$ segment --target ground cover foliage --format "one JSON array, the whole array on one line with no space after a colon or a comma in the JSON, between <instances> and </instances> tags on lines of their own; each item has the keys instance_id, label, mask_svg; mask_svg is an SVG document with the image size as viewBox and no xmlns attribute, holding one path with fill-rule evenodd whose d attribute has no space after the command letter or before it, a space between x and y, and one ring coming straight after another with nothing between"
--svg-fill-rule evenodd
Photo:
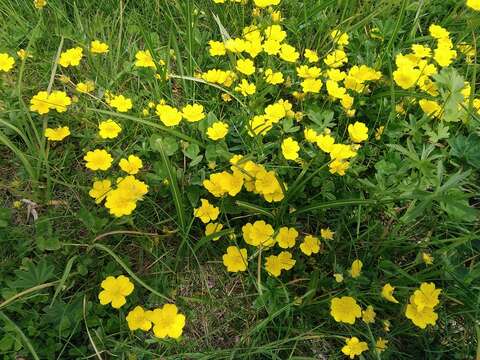
<instances>
[{"instance_id":1,"label":"ground cover foliage","mask_svg":"<svg viewBox=\"0 0 480 360\"><path fill-rule=\"evenodd\" d=\"M113 359L474 359L479 357L480 246L478 220L480 149L480 103L477 54L480 1L254 0L108 0L97 2L86 0L0 0L0 196L0 353L3 359Z\"/></svg>"}]
</instances>

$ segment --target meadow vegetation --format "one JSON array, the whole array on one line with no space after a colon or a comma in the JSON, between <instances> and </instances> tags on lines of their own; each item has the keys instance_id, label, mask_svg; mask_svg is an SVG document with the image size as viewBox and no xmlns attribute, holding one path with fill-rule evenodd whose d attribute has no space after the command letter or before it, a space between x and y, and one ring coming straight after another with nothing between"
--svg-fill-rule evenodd
<instances>
[{"instance_id":1,"label":"meadow vegetation","mask_svg":"<svg viewBox=\"0 0 480 360\"><path fill-rule=\"evenodd\" d=\"M0 358L5 359L436 359L480 359L480 242L479 237L480 99L477 52L480 23L480 0L100 0L0 0Z\"/></svg>"}]
</instances>

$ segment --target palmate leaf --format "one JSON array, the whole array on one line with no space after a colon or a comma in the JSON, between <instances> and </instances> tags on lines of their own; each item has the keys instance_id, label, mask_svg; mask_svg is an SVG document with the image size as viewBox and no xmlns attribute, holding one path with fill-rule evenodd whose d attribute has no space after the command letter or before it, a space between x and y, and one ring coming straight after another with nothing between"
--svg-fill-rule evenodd
<instances>
[{"instance_id":1,"label":"palmate leaf","mask_svg":"<svg viewBox=\"0 0 480 360\"><path fill-rule=\"evenodd\" d=\"M30 262L26 263L25 269L14 271L16 277L15 280L8 282L8 286L13 289L25 289L33 287L46 282L50 280L54 277L54 266L47 263L46 260L42 259L38 263Z\"/></svg>"}]
</instances>

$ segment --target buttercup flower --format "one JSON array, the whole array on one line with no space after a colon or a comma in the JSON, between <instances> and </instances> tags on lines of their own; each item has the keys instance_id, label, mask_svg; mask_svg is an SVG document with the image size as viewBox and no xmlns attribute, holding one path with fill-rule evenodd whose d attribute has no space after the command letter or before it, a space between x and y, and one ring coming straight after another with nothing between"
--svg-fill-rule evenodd
<instances>
[{"instance_id":1,"label":"buttercup flower","mask_svg":"<svg viewBox=\"0 0 480 360\"><path fill-rule=\"evenodd\" d=\"M394 298L393 294L395 287L392 286L388 283L384 285L382 289L381 296L388 301L394 303L398 303L398 301Z\"/></svg>"},{"instance_id":2,"label":"buttercup flower","mask_svg":"<svg viewBox=\"0 0 480 360\"><path fill-rule=\"evenodd\" d=\"M98 180L94 182L92 188L89 192L90 196L95 199L96 204L100 203L104 200L111 189L111 181L107 179L108 180Z\"/></svg>"},{"instance_id":3,"label":"buttercup flower","mask_svg":"<svg viewBox=\"0 0 480 360\"><path fill-rule=\"evenodd\" d=\"M102 121L99 125L99 136L103 139L113 139L117 137L118 135L122 130L122 129L119 124L112 120L113 119L108 119L104 121Z\"/></svg>"},{"instance_id":4,"label":"buttercup flower","mask_svg":"<svg viewBox=\"0 0 480 360\"><path fill-rule=\"evenodd\" d=\"M47 100L51 109L55 109L57 112L62 113L66 111L68 106L72 103L72 99L63 91L54 90L56 91L52 91Z\"/></svg>"},{"instance_id":5,"label":"buttercup flower","mask_svg":"<svg viewBox=\"0 0 480 360\"><path fill-rule=\"evenodd\" d=\"M41 115L48 113L50 110L50 105L48 97L49 97L48 93L45 91L41 91L34 95L30 101L30 110L33 111L37 112Z\"/></svg>"},{"instance_id":6,"label":"buttercup flower","mask_svg":"<svg viewBox=\"0 0 480 360\"><path fill-rule=\"evenodd\" d=\"M10 71L13 67L15 62L14 58L5 53L0 53L0 71L6 72Z\"/></svg>"},{"instance_id":7,"label":"buttercup flower","mask_svg":"<svg viewBox=\"0 0 480 360\"><path fill-rule=\"evenodd\" d=\"M112 156L105 150L101 149L95 149L94 151L90 151L83 157L86 162L85 166L89 169L94 171L99 170L106 170L110 168L113 160Z\"/></svg>"},{"instance_id":8,"label":"buttercup flower","mask_svg":"<svg viewBox=\"0 0 480 360\"><path fill-rule=\"evenodd\" d=\"M344 296L340 298L336 298L336 297L331 300L331 310L330 312L335 321L347 323L351 325L355 323L356 319L362 316L360 307L354 298L348 296Z\"/></svg>"},{"instance_id":9,"label":"buttercup flower","mask_svg":"<svg viewBox=\"0 0 480 360\"><path fill-rule=\"evenodd\" d=\"M185 106L182 110L182 116L189 122L197 122L205 118L204 108L202 105L198 104L190 104Z\"/></svg>"},{"instance_id":10,"label":"buttercup flower","mask_svg":"<svg viewBox=\"0 0 480 360\"><path fill-rule=\"evenodd\" d=\"M266 271L271 275L275 277L280 276L282 270L290 270L294 265L296 261L292 257L292 253L284 251L277 256L273 255L266 257L265 267Z\"/></svg>"},{"instance_id":11,"label":"buttercup flower","mask_svg":"<svg viewBox=\"0 0 480 360\"><path fill-rule=\"evenodd\" d=\"M99 40L95 40L91 42L90 47L90 52L94 54L103 54L108 52L109 50L109 46L105 43L99 41Z\"/></svg>"},{"instance_id":12,"label":"buttercup flower","mask_svg":"<svg viewBox=\"0 0 480 360\"><path fill-rule=\"evenodd\" d=\"M227 249L227 253L223 255L223 264L227 267L227 271L231 272L235 272L244 271L247 269L247 249L240 249L235 246L229 246Z\"/></svg>"},{"instance_id":13,"label":"buttercup flower","mask_svg":"<svg viewBox=\"0 0 480 360\"><path fill-rule=\"evenodd\" d=\"M208 223L205 228L205 236L208 236L216 233L219 232L223 229L223 225L220 223L214 223L210 222L212 223ZM220 239L220 236L218 236L211 239L214 241Z\"/></svg>"},{"instance_id":14,"label":"buttercup flower","mask_svg":"<svg viewBox=\"0 0 480 360\"><path fill-rule=\"evenodd\" d=\"M138 67L150 67L156 69L156 66L149 50L139 50L135 55L136 60L135 62L135 66Z\"/></svg>"},{"instance_id":15,"label":"buttercup flower","mask_svg":"<svg viewBox=\"0 0 480 360\"><path fill-rule=\"evenodd\" d=\"M63 67L78 66L83 56L83 49L80 47L76 47L67 50L61 53L58 63Z\"/></svg>"},{"instance_id":16,"label":"buttercup flower","mask_svg":"<svg viewBox=\"0 0 480 360\"><path fill-rule=\"evenodd\" d=\"M128 326L131 331L139 330L148 331L152 327L152 323L150 319L152 315L152 311L145 311L141 306L137 306L128 313L126 318Z\"/></svg>"},{"instance_id":17,"label":"buttercup flower","mask_svg":"<svg viewBox=\"0 0 480 360\"><path fill-rule=\"evenodd\" d=\"M133 105L132 100L122 95L119 95L114 97L110 100L109 105L118 110L116 111L122 112L126 112L131 109L132 109Z\"/></svg>"},{"instance_id":18,"label":"buttercup flower","mask_svg":"<svg viewBox=\"0 0 480 360\"><path fill-rule=\"evenodd\" d=\"M325 240L333 240L334 236L335 233L329 228L322 228L320 231L321 237Z\"/></svg>"},{"instance_id":19,"label":"buttercup flower","mask_svg":"<svg viewBox=\"0 0 480 360\"><path fill-rule=\"evenodd\" d=\"M148 314L149 319L153 324L153 331L154 335L158 338L165 338L170 337L174 339L178 339L182 335L183 329L185 325L186 319L185 315L178 313L177 305L171 304L166 304L161 308L155 309Z\"/></svg>"},{"instance_id":20,"label":"buttercup flower","mask_svg":"<svg viewBox=\"0 0 480 360\"><path fill-rule=\"evenodd\" d=\"M362 311L362 320L366 323L368 324L376 322L375 321L376 314L373 307L374 306L369 305L368 304L367 309Z\"/></svg>"},{"instance_id":21,"label":"buttercup flower","mask_svg":"<svg viewBox=\"0 0 480 360\"><path fill-rule=\"evenodd\" d=\"M255 66L253 61L249 59L241 59L237 61L236 68L239 72L245 75L250 75L254 74L255 70Z\"/></svg>"},{"instance_id":22,"label":"buttercup flower","mask_svg":"<svg viewBox=\"0 0 480 360\"><path fill-rule=\"evenodd\" d=\"M310 256L319 252L320 250L320 241L318 238L311 235L307 235L304 240L300 245L300 249L305 255Z\"/></svg>"},{"instance_id":23,"label":"buttercup flower","mask_svg":"<svg viewBox=\"0 0 480 360\"><path fill-rule=\"evenodd\" d=\"M467 0L466 5L474 10L479 11L480 11L480 0Z\"/></svg>"},{"instance_id":24,"label":"buttercup flower","mask_svg":"<svg viewBox=\"0 0 480 360\"><path fill-rule=\"evenodd\" d=\"M386 350L387 348L388 341L382 338L378 338L376 342L375 347L377 352L380 353Z\"/></svg>"},{"instance_id":25,"label":"buttercup flower","mask_svg":"<svg viewBox=\"0 0 480 360\"><path fill-rule=\"evenodd\" d=\"M253 224L249 223L245 224L242 228L243 237L246 243L253 246L260 246L269 247L274 245L275 241L273 237L274 231L273 227L269 224L262 220L261 221L257 221Z\"/></svg>"},{"instance_id":26,"label":"buttercup flower","mask_svg":"<svg viewBox=\"0 0 480 360\"><path fill-rule=\"evenodd\" d=\"M102 281L101 286L104 290L99 293L98 297L102 305L106 305L111 303L112 307L117 309L123 306L126 302L126 297L132 293L134 289L134 285L130 282L129 278L123 275L121 275L116 278L112 276L108 276L105 280Z\"/></svg>"},{"instance_id":27,"label":"buttercup flower","mask_svg":"<svg viewBox=\"0 0 480 360\"><path fill-rule=\"evenodd\" d=\"M64 126L66 127L59 127L55 129L50 128L46 128L44 134L46 138L50 141L61 141L65 138L70 135L70 131L68 127Z\"/></svg>"},{"instance_id":28,"label":"buttercup flower","mask_svg":"<svg viewBox=\"0 0 480 360\"><path fill-rule=\"evenodd\" d=\"M289 137L289 138L284 139L281 145L282 153L286 160L294 160L298 159L298 153L300 149L298 142L293 139L293 138Z\"/></svg>"},{"instance_id":29,"label":"buttercup flower","mask_svg":"<svg viewBox=\"0 0 480 360\"><path fill-rule=\"evenodd\" d=\"M181 122L182 118L182 113L175 108L171 106L164 104L158 104L156 107L156 114L159 116L160 120L164 125L169 127L177 125Z\"/></svg>"},{"instance_id":30,"label":"buttercup flower","mask_svg":"<svg viewBox=\"0 0 480 360\"><path fill-rule=\"evenodd\" d=\"M279 246L284 249L291 248L295 246L295 242L297 237L299 236L298 232L295 228L281 227L275 239Z\"/></svg>"},{"instance_id":31,"label":"buttercup flower","mask_svg":"<svg viewBox=\"0 0 480 360\"><path fill-rule=\"evenodd\" d=\"M142 160L138 157L134 155L129 155L128 159L124 159L124 158L120 160L119 165L122 170L131 175L136 175L143 166Z\"/></svg>"},{"instance_id":32,"label":"buttercup flower","mask_svg":"<svg viewBox=\"0 0 480 360\"><path fill-rule=\"evenodd\" d=\"M353 124L348 125L348 129L349 135L351 140L356 143L360 143L368 139L368 129L364 123L358 121Z\"/></svg>"},{"instance_id":33,"label":"buttercup flower","mask_svg":"<svg viewBox=\"0 0 480 360\"><path fill-rule=\"evenodd\" d=\"M219 121L217 121L212 124L207 130L207 136L214 141L222 139L227 135L229 127L227 123Z\"/></svg>"},{"instance_id":34,"label":"buttercup flower","mask_svg":"<svg viewBox=\"0 0 480 360\"><path fill-rule=\"evenodd\" d=\"M368 350L368 344L365 342L360 342L358 338L357 337L353 337L349 339L346 339L346 345L342 348L342 352L346 355L350 357L350 359L354 359L356 355L357 356L361 355L363 352Z\"/></svg>"},{"instance_id":35,"label":"buttercup flower","mask_svg":"<svg viewBox=\"0 0 480 360\"><path fill-rule=\"evenodd\" d=\"M208 200L204 199L201 199L201 205L200 207L195 209L194 214L195 217L200 218L202 222L206 224L207 223L211 221L215 221L218 217L219 213L219 209L211 204L210 204Z\"/></svg>"},{"instance_id":36,"label":"buttercup flower","mask_svg":"<svg viewBox=\"0 0 480 360\"><path fill-rule=\"evenodd\" d=\"M362 261L358 259L357 259L352 262L352 263L350 271L350 274L352 278L356 278L360 276L363 265Z\"/></svg>"}]
</instances>

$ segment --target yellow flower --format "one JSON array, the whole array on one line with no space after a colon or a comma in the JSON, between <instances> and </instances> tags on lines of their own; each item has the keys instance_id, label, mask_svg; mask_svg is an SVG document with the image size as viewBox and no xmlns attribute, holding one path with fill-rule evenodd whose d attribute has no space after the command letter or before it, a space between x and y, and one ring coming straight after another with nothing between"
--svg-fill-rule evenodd
<instances>
[{"instance_id":1,"label":"yellow flower","mask_svg":"<svg viewBox=\"0 0 480 360\"><path fill-rule=\"evenodd\" d=\"M83 49L79 47L75 47L67 50L61 53L58 63L63 67L76 66L78 66L83 56Z\"/></svg>"},{"instance_id":2,"label":"yellow flower","mask_svg":"<svg viewBox=\"0 0 480 360\"><path fill-rule=\"evenodd\" d=\"M407 318L411 320L417 326L423 329L425 329L427 325L435 325L437 318L438 320L438 315L434 312L433 308L428 307L424 307L421 311L414 302L410 298L410 303L407 305L405 314Z\"/></svg>"},{"instance_id":3,"label":"yellow flower","mask_svg":"<svg viewBox=\"0 0 480 360\"><path fill-rule=\"evenodd\" d=\"M295 265L296 261L292 257L292 253L284 251L277 256L273 255L266 257L265 268L269 275L276 277L280 276L282 270L289 270Z\"/></svg>"},{"instance_id":4,"label":"yellow flower","mask_svg":"<svg viewBox=\"0 0 480 360\"><path fill-rule=\"evenodd\" d=\"M219 173L211 174L209 179L204 180L203 183L204 187L213 195L217 197L221 197L227 194L231 196L236 196L241 190L243 186L244 180L242 173L235 168L232 174L226 171Z\"/></svg>"},{"instance_id":5,"label":"yellow flower","mask_svg":"<svg viewBox=\"0 0 480 360\"><path fill-rule=\"evenodd\" d=\"M112 139L117 137L118 135L122 130L122 129L119 124L112 120L113 119L108 119L104 121L102 121L99 125L99 136L103 139Z\"/></svg>"},{"instance_id":6,"label":"yellow flower","mask_svg":"<svg viewBox=\"0 0 480 360\"><path fill-rule=\"evenodd\" d=\"M385 127L383 126L379 126L376 130L375 134L375 138L377 141L380 140L381 136L383 135Z\"/></svg>"},{"instance_id":7,"label":"yellow flower","mask_svg":"<svg viewBox=\"0 0 480 360\"><path fill-rule=\"evenodd\" d=\"M127 314L126 318L128 326L131 331L139 330L148 331L152 327L152 323L150 319L152 312L150 311L145 311L141 306L137 306Z\"/></svg>"},{"instance_id":8,"label":"yellow flower","mask_svg":"<svg viewBox=\"0 0 480 360\"><path fill-rule=\"evenodd\" d=\"M209 223L206 225L205 232L205 236L209 236L216 233L221 231L223 229L223 225L220 223ZM215 236L217 237L213 237L212 240L215 241L220 239L220 236Z\"/></svg>"},{"instance_id":9,"label":"yellow flower","mask_svg":"<svg viewBox=\"0 0 480 360\"><path fill-rule=\"evenodd\" d=\"M324 63L329 67L334 68L339 68L341 67L348 62L348 59L346 54L343 50L339 49L336 49L328 54L324 59Z\"/></svg>"},{"instance_id":10,"label":"yellow flower","mask_svg":"<svg viewBox=\"0 0 480 360\"><path fill-rule=\"evenodd\" d=\"M66 111L68 106L72 103L72 99L63 91L54 90L48 97L48 101L50 109L55 109L57 112L62 113Z\"/></svg>"},{"instance_id":11,"label":"yellow flower","mask_svg":"<svg viewBox=\"0 0 480 360\"><path fill-rule=\"evenodd\" d=\"M36 9L41 9L47 5L47 0L34 0L34 5Z\"/></svg>"},{"instance_id":12,"label":"yellow flower","mask_svg":"<svg viewBox=\"0 0 480 360\"><path fill-rule=\"evenodd\" d=\"M253 61L249 59L239 59L236 64L236 69L241 73L248 76L254 74L255 72L255 66Z\"/></svg>"},{"instance_id":13,"label":"yellow flower","mask_svg":"<svg viewBox=\"0 0 480 360\"><path fill-rule=\"evenodd\" d=\"M353 146L342 144L333 144L329 152L332 159L341 160L343 160L351 158L356 156L357 154Z\"/></svg>"},{"instance_id":14,"label":"yellow flower","mask_svg":"<svg viewBox=\"0 0 480 360\"><path fill-rule=\"evenodd\" d=\"M388 301L394 303L398 303L398 301L394 298L393 294L395 287L394 287L388 283L384 285L381 292L381 296Z\"/></svg>"},{"instance_id":15,"label":"yellow flower","mask_svg":"<svg viewBox=\"0 0 480 360\"><path fill-rule=\"evenodd\" d=\"M120 189L115 189L107 193L105 205L106 208L109 209L110 214L114 215L116 217L120 217L129 215L135 210L136 206L136 201L127 191Z\"/></svg>"},{"instance_id":16,"label":"yellow flower","mask_svg":"<svg viewBox=\"0 0 480 360\"><path fill-rule=\"evenodd\" d=\"M323 151L329 153L332 151L335 141L335 140L331 135L327 134L322 134L317 137L316 142L317 146Z\"/></svg>"},{"instance_id":17,"label":"yellow flower","mask_svg":"<svg viewBox=\"0 0 480 360\"><path fill-rule=\"evenodd\" d=\"M350 274L352 278L356 278L360 276L363 265L362 261L358 259L357 259L352 262L352 263L350 271Z\"/></svg>"},{"instance_id":18,"label":"yellow flower","mask_svg":"<svg viewBox=\"0 0 480 360\"><path fill-rule=\"evenodd\" d=\"M178 339L182 335L186 320L185 315L178 313L177 305L171 304L166 304L161 308L155 309L148 314L150 320L153 324L153 331L154 335L158 338L165 338L170 337L174 339Z\"/></svg>"},{"instance_id":19,"label":"yellow flower","mask_svg":"<svg viewBox=\"0 0 480 360\"><path fill-rule=\"evenodd\" d=\"M120 160L119 165L122 170L131 175L136 175L143 166L142 160L138 157L134 155L129 155L128 159L124 159L124 158Z\"/></svg>"},{"instance_id":20,"label":"yellow flower","mask_svg":"<svg viewBox=\"0 0 480 360\"><path fill-rule=\"evenodd\" d=\"M420 99L419 104L424 113L428 115L428 116L437 117L437 118L441 116L443 110L442 108L436 101L432 100Z\"/></svg>"},{"instance_id":21,"label":"yellow flower","mask_svg":"<svg viewBox=\"0 0 480 360\"><path fill-rule=\"evenodd\" d=\"M422 283L419 289L415 291L411 298L411 302L415 304L418 310L419 311L423 311L425 307L433 308L439 304L439 300L438 298L441 292L441 289L436 289L434 283Z\"/></svg>"},{"instance_id":22,"label":"yellow flower","mask_svg":"<svg viewBox=\"0 0 480 360\"><path fill-rule=\"evenodd\" d=\"M322 83L321 79L317 79L309 78L301 82L302 90L305 93L319 93L320 90L323 84Z\"/></svg>"},{"instance_id":23,"label":"yellow flower","mask_svg":"<svg viewBox=\"0 0 480 360\"><path fill-rule=\"evenodd\" d=\"M449 33L447 30L440 26L435 24L431 24L429 28L429 32L432 37L438 40L439 39L443 39L448 38L450 34Z\"/></svg>"},{"instance_id":24,"label":"yellow flower","mask_svg":"<svg viewBox=\"0 0 480 360\"><path fill-rule=\"evenodd\" d=\"M260 8L265 8L265 7L278 5L280 4L280 0L254 0L255 7L256 6Z\"/></svg>"},{"instance_id":25,"label":"yellow flower","mask_svg":"<svg viewBox=\"0 0 480 360\"><path fill-rule=\"evenodd\" d=\"M309 67L306 65L302 65L296 68L297 74L300 78L306 79L310 78L314 79L318 78L321 74L322 72L320 68L315 66Z\"/></svg>"},{"instance_id":26,"label":"yellow flower","mask_svg":"<svg viewBox=\"0 0 480 360\"><path fill-rule=\"evenodd\" d=\"M50 128L46 128L44 134L46 138L50 141L61 141L66 137L70 135L70 133L69 128L65 126L66 127L59 127L55 129Z\"/></svg>"},{"instance_id":27,"label":"yellow flower","mask_svg":"<svg viewBox=\"0 0 480 360\"><path fill-rule=\"evenodd\" d=\"M198 104L190 104L183 107L182 112L182 116L189 122L196 122L200 121L205 118L204 108L202 105Z\"/></svg>"},{"instance_id":28,"label":"yellow flower","mask_svg":"<svg viewBox=\"0 0 480 360\"><path fill-rule=\"evenodd\" d=\"M349 124L348 128L348 132L351 140L356 143L360 143L368 139L368 127L363 123L358 121L353 124Z\"/></svg>"},{"instance_id":29,"label":"yellow flower","mask_svg":"<svg viewBox=\"0 0 480 360\"><path fill-rule=\"evenodd\" d=\"M260 221L255 221L253 224L249 223L245 224L242 228L243 237L246 243L253 246L259 246L270 247L275 244L275 240L273 237L274 231L273 227L269 224L262 220Z\"/></svg>"},{"instance_id":30,"label":"yellow flower","mask_svg":"<svg viewBox=\"0 0 480 360\"><path fill-rule=\"evenodd\" d=\"M350 359L354 359L356 355L357 356L361 355L363 352L368 350L368 344L365 342L360 342L358 338L356 337L351 337L353 338L346 339L346 344L342 349L342 353L350 357Z\"/></svg>"},{"instance_id":31,"label":"yellow flower","mask_svg":"<svg viewBox=\"0 0 480 360\"><path fill-rule=\"evenodd\" d=\"M246 271L248 262L247 249L241 249L235 246L229 246L227 249L227 253L223 255L222 260L223 258L223 264L227 267L227 271L232 272Z\"/></svg>"},{"instance_id":32,"label":"yellow flower","mask_svg":"<svg viewBox=\"0 0 480 360\"><path fill-rule=\"evenodd\" d=\"M295 228L281 227L275 239L279 246L284 249L291 248L295 246L296 239L299 235L297 230Z\"/></svg>"},{"instance_id":33,"label":"yellow flower","mask_svg":"<svg viewBox=\"0 0 480 360\"><path fill-rule=\"evenodd\" d=\"M395 71L393 72L393 76L394 80L398 86L405 90L409 89L415 85L419 79L421 74L420 70L416 69L412 67L400 67Z\"/></svg>"},{"instance_id":34,"label":"yellow flower","mask_svg":"<svg viewBox=\"0 0 480 360\"><path fill-rule=\"evenodd\" d=\"M311 143L316 143L317 139L319 135L314 129L307 128L305 129L304 130L304 136L307 141Z\"/></svg>"},{"instance_id":35,"label":"yellow flower","mask_svg":"<svg viewBox=\"0 0 480 360\"><path fill-rule=\"evenodd\" d=\"M274 171L269 171L267 172L264 168L256 173L254 185L255 192L256 192L262 195L266 201L270 202L275 201L275 202L280 201L284 198L283 190L280 184Z\"/></svg>"},{"instance_id":36,"label":"yellow flower","mask_svg":"<svg viewBox=\"0 0 480 360\"><path fill-rule=\"evenodd\" d=\"M339 273L337 273L333 274L334 277L336 282L339 283L343 282L344 280L344 279L343 275Z\"/></svg>"},{"instance_id":37,"label":"yellow flower","mask_svg":"<svg viewBox=\"0 0 480 360\"><path fill-rule=\"evenodd\" d=\"M202 222L206 224L207 223L211 221L215 221L218 217L219 213L219 209L211 204L210 204L208 200L204 199L201 199L201 205L200 207L195 209L194 214L195 217L200 218Z\"/></svg>"},{"instance_id":38,"label":"yellow flower","mask_svg":"<svg viewBox=\"0 0 480 360\"><path fill-rule=\"evenodd\" d=\"M215 141L218 140L222 139L227 135L229 127L227 123L219 121L217 121L212 124L207 130L207 135L210 139Z\"/></svg>"},{"instance_id":39,"label":"yellow flower","mask_svg":"<svg viewBox=\"0 0 480 360\"><path fill-rule=\"evenodd\" d=\"M375 347L377 352L380 353L386 350L387 348L388 341L380 337L376 342Z\"/></svg>"},{"instance_id":40,"label":"yellow flower","mask_svg":"<svg viewBox=\"0 0 480 360\"><path fill-rule=\"evenodd\" d=\"M309 61L307 62L314 63L319 61L319 58L317 52L313 50L309 49L305 49L304 57Z\"/></svg>"},{"instance_id":41,"label":"yellow flower","mask_svg":"<svg viewBox=\"0 0 480 360\"><path fill-rule=\"evenodd\" d=\"M129 278L123 275L121 275L116 278L112 276L108 276L105 280L102 281L101 286L104 290L99 293L98 297L102 305L106 305L111 303L112 307L117 309L123 306L126 302L126 297L132 293L134 289L134 285L130 282Z\"/></svg>"},{"instance_id":42,"label":"yellow flower","mask_svg":"<svg viewBox=\"0 0 480 360\"><path fill-rule=\"evenodd\" d=\"M122 112L126 112L131 109L132 109L133 105L131 99L127 98L122 95L119 95L114 97L110 100L109 105L118 110L116 111Z\"/></svg>"},{"instance_id":43,"label":"yellow flower","mask_svg":"<svg viewBox=\"0 0 480 360\"><path fill-rule=\"evenodd\" d=\"M456 57L458 53L454 50L449 47L451 46L441 46L439 45L434 51L434 58L437 63L442 67L446 67L450 65Z\"/></svg>"},{"instance_id":44,"label":"yellow flower","mask_svg":"<svg viewBox=\"0 0 480 360\"><path fill-rule=\"evenodd\" d=\"M335 160L330 163L329 166L329 172L332 174L337 174L343 177L346 173L347 168L348 169L350 165L348 161L335 159Z\"/></svg>"},{"instance_id":45,"label":"yellow flower","mask_svg":"<svg viewBox=\"0 0 480 360\"><path fill-rule=\"evenodd\" d=\"M263 50L269 55L273 56L277 55L280 51L281 47L281 43L278 41L270 39L267 39L263 44Z\"/></svg>"},{"instance_id":46,"label":"yellow flower","mask_svg":"<svg viewBox=\"0 0 480 360\"><path fill-rule=\"evenodd\" d=\"M159 117L161 122L165 125L169 127L177 125L181 122L182 118L182 113L175 108L171 106L164 104L158 104L156 107L156 113Z\"/></svg>"},{"instance_id":47,"label":"yellow flower","mask_svg":"<svg viewBox=\"0 0 480 360\"><path fill-rule=\"evenodd\" d=\"M50 109L49 96L47 92L45 91L41 91L34 95L30 101L30 110L33 111L37 112L42 115L48 113Z\"/></svg>"},{"instance_id":48,"label":"yellow flower","mask_svg":"<svg viewBox=\"0 0 480 360\"><path fill-rule=\"evenodd\" d=\"M96 204L100 204L106 197L107 195L111 190L111 181L107 179L108 180L99 180L94 182L92 188L89 192L89 196L95 199Z\"/></svg>"},{"instance_id":49,"label":"yellow flower","mask_svg":"<svg viewBox=\"0 0 480 360\"><path fill-rule=\"evenodd\" d=\"M224 43L219 41L210 40L209 43L210 48L209 49L209 54L212 56L222 56L226 54L226 49Z\"/></svg>"},{"instance_id":50,"label":"yellow flower","mask_svg":"<svg viewBox=\"0 0 480 360\"><path fill-rule=\"evenodd\" d=\"M235 91L240 93L244 96L252 95L256 93L256 85L247 81L246 79L242 79L241 83L239 84L235 87Z\"/></svg>"},{"instance_id":51,"label":"yellow flower","mask_svg":"<svg viewBox=\"0 0 480 360\"><path fill-rule=\"evenodd\" d=\"M431 255L431 254L423 252L422 254L422 258L423 262L427 265L432 265L434 260L434 259Z\"/></svg>"},{"instance_id":52,"label":"yellow flower","mask_svg":"<svg viewBox=\"0 0 480 360\"><path fill-rule=\"evenodd\" d=\"M269 84L275 85L280 84L281 84L284 82L284 78L282 73L280 72L275 72L271 69L267 69L264 74L265 76L265 81Z\"/></svg>"},{"instance_id":53,"label":"yellow flower","mask_svg":"<svg viewBox=\"0 0 480 360\"><path fill-rule=\"evenodd\" d=\"M17 52L18 57L22 60L26 59L27 58L32 58L32 55L24 49L19 49Z\"/></svg>"},{"instance_id":54,"label":"yellow flower","mask_svg":"<svg viewBox=\"0 0 480 360\"><path fill-rule=\"evenodd\" d=\"M86 167L94 171L99 170L106 170L110 168L113 160L111 155L105 150L101 149L95 149L94 151L90 151L83 157L86 162Z\"/></svg>"},{"instance_id":55,"label":"yellow flower","mask_svg":"<svg viewBox=\"0 0 480 360\"><path fill-rule=\"evenodd\" d=\"M105 43L99 41L99 40L95 40L91 42L90 47L90 52L94 54L103 54L108 52L109 50L109 46Z\"/></svg>"},{"instance_id":56,"label":"yellow flower","mask_svg":"<svg viewBox=\"0 0 480 360\"><path fill-rule=\"evenodd\" d=\"M332 97L336 99L342 99L346 96L350 99L354 100L348 95L346 95L346 89L343 87L339 86L338 82L330 79L326 81L326 86L328 94Z\"/></svg>"},{"instance_id":57,"label":"yellow flower","mask_svg":"<svg viewBox=\"0 0 480 360\"><path fill-rule=\"evenodd\" d=\"M362 311L362 320L367 324L374 323L375 321L376 314L373 307L374 306L368 305L366 309Z\"/></svg>"},{"instance_id":58,"label":"yellow flower","mask_svg":"<svg viewBox=\"0 0 480 360\"><path fill-rule=\"evenodd\" d=\"M335 320L335 321L340 322L347 323L351 325L355 324L356 318L361 318L361 309L354 298L348 296L344 296L340 298L335 297L331 300L331 304L330 313Z\"/></svg>"},{"instance_id":59,"label":"yellow flower","mask_svg":"<svg viewBox=\"0 0 480 360\"><path fill-rule=\"evenodd\" d=\"M291 62L292 63L297 61L300 56L300 55L293 46L286 44L282 44L280 50L279 57L283 60L287 62Z\"/></svg>"},{"instance_id":60,"label":"yellow flower","mask_svg":"<svg viewBox=\"0 0 480 360\"><path fill-rule=\"evenodd\" d=\"M81 82L76 85L76 90L82 93L90 93L95 90L95 84L93 81L89 80L85 82Z\"/></svg>"},{"instance_id":61,"label":"yellow flower","mask_svg":"<svg viewBox=\"0 0 480 360\"><path fill-rule=\"evenodd\" d=\"M138 67L150 67L156 69L156 66L151 54L149 50L139 50L135 55L136 60L135 61L135 66Z\"/></svg>"},{"instance_id":62,"label":"yellow flower","mask_svg":"<svg viewBox=\"0 0 480 360\"><path fill-rule=\"evenodd\" d=\"M479 11L480 11L480 0L467 0L466 5L474 10Z\"/></svg>"},{"instance_id":63,"label":"yellow flower","mask_svg":"<svg viewBox=\"0 0 480 360\"><path fill-rule=\"evenodd\" d=\"M300 249L305 255L310 256L319 252L320 250L320 241L318 238L311 235L307 235L304 239L304 240L300 245Z\"/></svg>"},{"instance_id":64,"label":"yellow flower","mask_svg":"<svg viewBox=\"0 0 480 360\"><path fill-rule=\"evenodd\" d=\"M349 44L349 35L346 33L344 33L339 30L333 30L330 34L331 38L333 39L334 43L340 46L345 46Z\"/></svg>"},{"instance_id":65,"label":"yellow flower","mask_svg":"<svg viewBox=\"0 0 480 360\"><path fill-rule=\"evenodd\" d=\"M0 71L8 72L9 71L13 68L15 62L14 58L5 53L0 53Z\"/></svg>"},{"instance_id":66,"label":"yellow flower","mask_svg":"<svg viewBox=\"0 0 480 360\"><path fill-rule=\"evenodd\" d=\"M335 237L334 236L335 233L327 227L328 228L322 228L320 231L321 237L325 240L331 240Z\"/></svg>"},{"instance_id":67,"label":"yellow flower","mask_svg":"<svg viewBox=\"0 0 480 360\"><path fill-rule=\"evenodd\" d=\"M282 153L286 160L295 160L299 157L298 153L300 149L300 148L297 141L296 141L290 137L284 139L281 145Z\"/></svg>"}]
</instances>

